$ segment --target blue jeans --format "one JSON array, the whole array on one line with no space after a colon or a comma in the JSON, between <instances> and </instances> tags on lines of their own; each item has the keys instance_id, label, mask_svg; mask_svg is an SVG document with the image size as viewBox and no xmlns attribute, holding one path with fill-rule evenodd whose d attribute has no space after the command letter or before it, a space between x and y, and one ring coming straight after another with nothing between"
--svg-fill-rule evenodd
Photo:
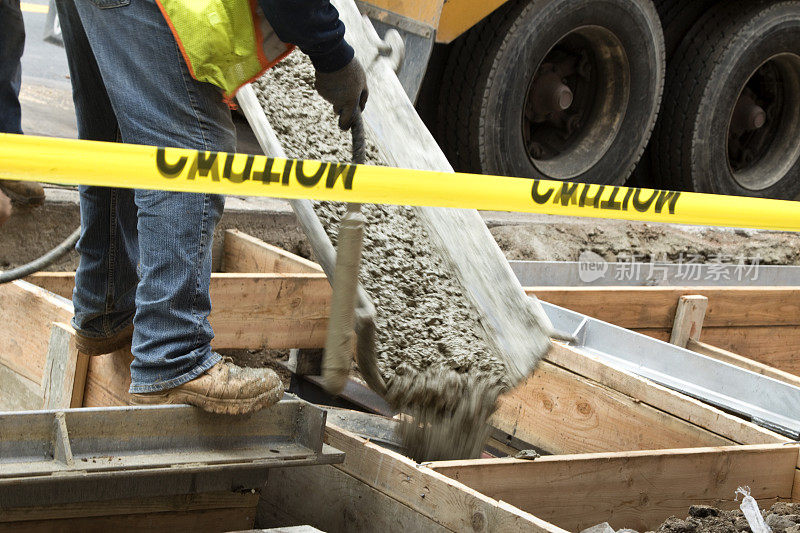
<instances>
[{"instance_id":1,"label":"blue jeans","mask_svg":"<svg viewBox=\"0 0 800 533\"><path fill-rule=\"evenodd\" d=\"M214 334L207 319L211 309L209 292L213 232L225 206L223 196L114 188L80 187L82 234L77 246L80 256L73 299L75 310L73 325L85 337L107 337L134 323L131 393L154 392L172 388L198 377L221 359L209 346ZM235 133L230 113L217 87L193 80L171 32L154 0L57 0L57 5L68 56L80 138L87 139L232 152L235 148Z\"/></svg>"},{"instance_id":2,"label":"blue jeans","mask_svg":"<svg viewBox=\"0 0 800 533\"><path fill-rule=\"evenodd\" d=\"M21 58L23 53L25 41L25 32L20 5L20 0L0 0L0 132L21 134L21 110L18 98L20 89L21 73Z\"/></svg>"}]
</instances>

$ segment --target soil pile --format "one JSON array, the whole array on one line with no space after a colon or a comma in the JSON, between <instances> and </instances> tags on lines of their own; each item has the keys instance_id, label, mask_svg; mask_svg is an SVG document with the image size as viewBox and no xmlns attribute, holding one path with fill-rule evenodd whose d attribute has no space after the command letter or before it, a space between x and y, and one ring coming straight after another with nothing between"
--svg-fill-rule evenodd
<instances>
[{"instance_id":1,"label":"soil pile","mask_svg":"<svg viewBox=\"0 0 800 533\"><path fill-rule=\"evenodd\" d=\"M684 519L672 517L666 521L657 529L657 533L729 533L750 532L751 530L741 510L723 511L706 505L697 505L690 507L689 516ZM769 511L761 511L766 523L774 533L800 533L800 504L779 502L772 506Z\"/></svg>"},{"instance_id":2,"label":"soil pile","mask_svg":"<svg viewBox=\"0 0 800 533\"><path fill-rule=\"evenodd\" d=\"M543 217L539 224L528 219L519 223L497 222L489 229L508 259L539 261L578 261L582 252L591 250L611 262L633 258L640 262L655 261L677 263L693 261L703 263L728 263L743 259L763 265L800 265L800 234L796 233L754 230L680 226L607 220L569 219L562 217Z\"/></svg>"}]
</instances>

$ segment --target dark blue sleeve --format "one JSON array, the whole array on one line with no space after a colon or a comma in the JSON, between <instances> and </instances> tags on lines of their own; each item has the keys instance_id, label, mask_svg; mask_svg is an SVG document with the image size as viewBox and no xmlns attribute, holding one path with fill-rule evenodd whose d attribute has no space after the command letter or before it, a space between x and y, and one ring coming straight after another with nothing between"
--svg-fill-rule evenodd
<instances>
[{"instance_id":1,"label":"dark blue sleeve","mask_svg":"<svg viewBox=\"0 0 800 533\"><path fill-rule=\"evenodd\" d=\"M345 28L339 17L339 13L329 0L258 0L267 19L281 40L297 46L309 56L316 69L322 72L333 72L346 66L353 59L354 51L344 39Z\"/></svg>"}]
</instances>

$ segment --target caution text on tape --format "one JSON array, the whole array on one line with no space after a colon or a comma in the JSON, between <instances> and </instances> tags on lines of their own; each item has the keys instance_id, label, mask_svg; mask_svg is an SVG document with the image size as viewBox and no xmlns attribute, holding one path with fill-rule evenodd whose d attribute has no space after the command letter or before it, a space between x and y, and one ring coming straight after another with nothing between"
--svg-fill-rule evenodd
<instances>
[{"instance_id":1,"label":"caution text on tape","mask_svg":"<svg viewBox=\"0 0 800 533\"><path fill-rule=\"evenodd\" d=\"M281 198L459 208L540 213L566 216L796 231L800 231L800 204L788 201L573 183L544 180L443 172L277 158L262 156L124 144L0 134L0 179L19 179L57 183Z\"/></svg>"}]
</instances>

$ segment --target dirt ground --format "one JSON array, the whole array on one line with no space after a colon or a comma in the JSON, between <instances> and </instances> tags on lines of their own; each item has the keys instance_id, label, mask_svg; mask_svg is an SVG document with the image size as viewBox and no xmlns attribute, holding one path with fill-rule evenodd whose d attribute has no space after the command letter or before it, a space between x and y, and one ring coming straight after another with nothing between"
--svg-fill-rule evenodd
<instances>
[{"instance_id":1,"label":"dirt ground","mask_svg":"<svg viewBox=\"0 0 800 533\"><path fill-rule=\"evenodd\" d=\"M657 529L657 533L727 533L752 532L742 512L738 510L732 511L723 511L709 506L699 505L689 508L689 515L684 519L672 517L666 521ZM775 504L767 511L762 511L765 521L774 533L800 533L800 504L779 502Z\"/></svg>"},{"instance_id":2,"label":"dirt ground","mask_svg":"<svg viewBox=\"0 0 800 533\"><path fill-rule=\"evenodd\" d=\"M546 217L537 217L536 222L525 221L525 216L520 214L518 222L508 215L494 222L489 215L490 230L509 260L562 261L577 261L583 251L592 251L611 261L634 256L645 263L654 260L675 263L694 259L698 262L736 262L737 258L756 259L763 265L800 265L800 234L786 232L683 226L629 222L551 217L552 222L548 222Z\"/></svg>"}]
</instances>

